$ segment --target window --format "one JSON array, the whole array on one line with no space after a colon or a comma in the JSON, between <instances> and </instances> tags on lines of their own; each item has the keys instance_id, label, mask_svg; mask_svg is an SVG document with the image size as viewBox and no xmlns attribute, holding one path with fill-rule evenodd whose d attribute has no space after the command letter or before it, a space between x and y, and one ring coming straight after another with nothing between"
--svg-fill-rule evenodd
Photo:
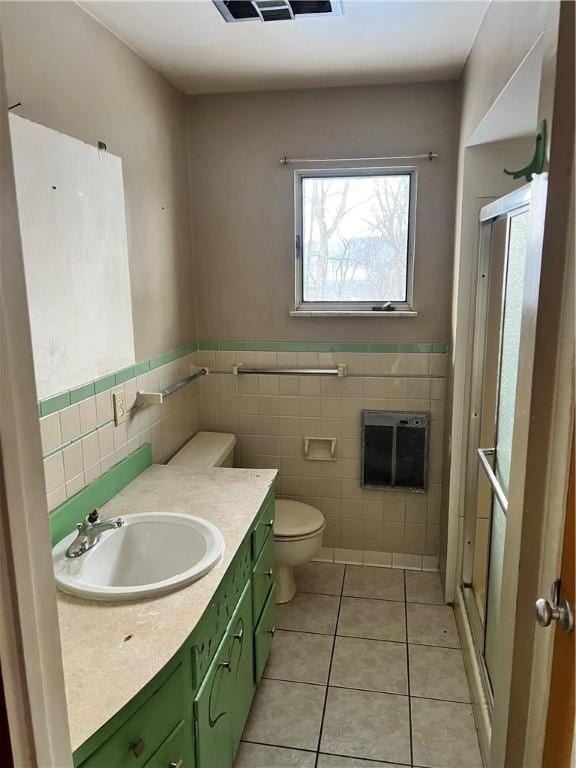
<instances>
[{"instance_id":1,"label":"window","mask_svg":"<svg viewBox=\"0 0 576 768\"><path fill-rule=\"evenodd\" d=\"M312 312L325 313L391 311L412 311L412 275L416 170L371 168L366 170L296 171L296 314Z\"/></svg>"}]
</instances>

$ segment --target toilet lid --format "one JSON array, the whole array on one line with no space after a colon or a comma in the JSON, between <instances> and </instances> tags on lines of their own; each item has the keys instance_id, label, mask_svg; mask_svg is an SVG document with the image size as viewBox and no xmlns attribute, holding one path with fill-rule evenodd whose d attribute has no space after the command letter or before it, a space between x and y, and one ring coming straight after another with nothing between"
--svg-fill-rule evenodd
<instances>
[{"instance_id":1,"label":"toilet lid","mask_svg":"<svg viewBox=\"0 0 576 768\"><path fill-rule=\"evenodd\" d=\"M314 533L321 529L324 525L325 521L324 517L319 510L307 504L291 500L281 499L277 499L275 503L275 511L274 534L278 538L303 536Z\"/></svg>"}]
</instances>

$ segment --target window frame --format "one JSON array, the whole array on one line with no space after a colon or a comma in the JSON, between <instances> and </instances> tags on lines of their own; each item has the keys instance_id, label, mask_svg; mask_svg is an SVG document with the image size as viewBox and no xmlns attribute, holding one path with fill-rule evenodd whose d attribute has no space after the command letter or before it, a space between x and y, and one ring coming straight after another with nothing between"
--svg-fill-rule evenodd
<instances>
[{"instance_id":1,"label":"window frame","mask_svg":"<svg viewBox=\"0 0 576 768\"><path fill-rule=\"evenodd\" d=\"M351 316L355 315L375 317L392 316L417 316L413 303L415 232L418 174L418 169L414 166L365 166L358 168L343 167L333 168L294 169L294 253L295 275L295 304L291 316ZM410 177L408 220L407 272L406 279L406 301L383 302L366 301L362 302L346 301L335 302L321 301L304 301L303 290L303 219L303 179L317 177L333 178L367 176L387 176L389 175L401 175ZM383 310L384 304L389 304L389 310Z\"/></svg>"}]
</instances>

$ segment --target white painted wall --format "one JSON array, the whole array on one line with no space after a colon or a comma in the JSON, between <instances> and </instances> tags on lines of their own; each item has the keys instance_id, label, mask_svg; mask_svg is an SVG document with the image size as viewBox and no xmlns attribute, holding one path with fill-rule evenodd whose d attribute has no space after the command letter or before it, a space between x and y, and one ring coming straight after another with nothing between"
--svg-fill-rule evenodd
<instances>
[{"instance_id":1,"label":"white painted wall","mask_svg":"<svg viewBox=\"0 0 576 768\"><path fill-rule=\"evenodd\" d=\"M40 399L77 386L133 363L135 358L122 167L121 159L95 147L15 115L10 115L17 194L29 305L37 390Z\"/></svg>"}]
</instances>

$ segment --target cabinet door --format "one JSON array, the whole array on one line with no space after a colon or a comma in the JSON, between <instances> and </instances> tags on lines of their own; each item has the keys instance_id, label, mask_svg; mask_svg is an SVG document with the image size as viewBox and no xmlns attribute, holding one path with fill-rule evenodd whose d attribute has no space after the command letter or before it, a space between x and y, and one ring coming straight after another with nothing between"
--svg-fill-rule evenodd
<instances>
[{"instance_id":1,"label":"cabinet door","mask_svg":"<svg viewBox=\"0 0 576 768\"><path fill-rule=\"evenodd\" d=\"M194 701L194 710L196 733L196 755L198 768L230 768L233 759L232 720L231 704L228 693L231 668L229 655L230 645L228 634L223 639Z\"/></svg>"},{"instance_id":2,"label":"cabinet door","mask_svg":"<svg viewBox=\"0 0 576 768\"><path fill-rule=\"evenodd\" d=\"M187 721L182 721L157 751L146 764L144 768L194 768L195 764L193 736L192 735L192 725Z\"/></svg>"},{"instance_id":3,"label":"cabinet door","mask_svg":"<svg viewBox=\"0 0 576 768\"><path fill-rule=\"evenodd\" d=\"M252 606L250 582L248 582L233 616L230 627L230 638L229 642L231 666L231 674L227 677L228 693L232 715L232 733L233 747L234 753L240 741L249 712L254 692L253 665L253 639Z\"/></svg>"}]
</instances>

